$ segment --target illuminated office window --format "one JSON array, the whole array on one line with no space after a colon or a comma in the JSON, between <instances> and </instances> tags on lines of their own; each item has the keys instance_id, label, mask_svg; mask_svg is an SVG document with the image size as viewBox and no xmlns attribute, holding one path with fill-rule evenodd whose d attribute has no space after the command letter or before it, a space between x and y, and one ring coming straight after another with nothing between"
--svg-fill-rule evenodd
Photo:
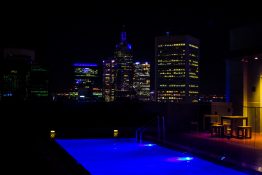
<instances>
[{"instance_id":1,"label":"illuminated office window","mask_svg":"<svg viewBox=\"0 0 262 175\"><path fill-rule=\"evenodd\" d=\"M97 88L99 79L98 70L98 65L94 63L75 63L73 64L74 74L74 89L78 94L80 98L81 95L81 100L89 100L93 98L93 88Z\"/></svg>"},{"instance_id":2,"label":"illuminated office window","mask_svg":"<svg viewBox=\"0 0 262 175\"><path fill-rule=\"evenodd\" d=\"M158 102L181 102L179 101L191 102L195 100L192 95L198 95L199 83L199 41L195 38L188 36L164 36L156 38L155 56L156 68L156 84L156 98Z\"/></svg>"},{"instance_id":3,"label":"illuminated office window","mask_svg":"<svg viewBox=\"0 0 262 175\"><path fill-rule=\"evenodd\" d=\"M137 62L135 62L133 66L134 66L133 84L134 89L136 94L136 98L141 101L149 101L150 99L150 64L147 62L143 63Z\"/></svg>"}]
</instances>

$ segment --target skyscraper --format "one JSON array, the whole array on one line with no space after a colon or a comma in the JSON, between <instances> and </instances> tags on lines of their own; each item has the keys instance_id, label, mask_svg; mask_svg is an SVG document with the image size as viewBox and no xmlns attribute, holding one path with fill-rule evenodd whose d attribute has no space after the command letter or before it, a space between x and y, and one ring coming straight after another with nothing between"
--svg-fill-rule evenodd
<instances>
[{"instance_id":1,"label":"skyscraper","mask_svg":"<svg viewBox=\"0 0 262 175\"><path fill-rule=\"evenodd\" d=\"M99 77L98 74L98 65L94 63L75 63L74 65L73 63L74 71L74 90L77 94L79 100L89 101L94 100L94 92L97 93Z\"/></svg>"},{"instance_id":2,"label":"skyscraper","mask_svg":"<svg viewBox=\"0 0 262 175\"><path fill-rule=\"evenodd\" d=\"M31 99L48 99L49 95L48 78L48 73L47 68L46 70L43 66L36 64L34 64L31 66L29 86L28 91L30 92L28 92Z\"/></svg>"},{"instance_id":3,"label":"skyscraper","mask_svg":"<svg viewBox=\"0 0 262 175\"><path fill-rule=\"evenodd\" d=\"M136 98L141 101L149 101L150 99L150 64L147 62L144 63L136 62L134 64L134 68L133 85L134 89L136 93Z\"/></svg>"},{"instance_id":4,"label":"skyscraper","mask_svg":"<svg viewBox=\"0 0 262 175\"><path fill-rule=\"evenodd\" d=\"M199 90L199 40L193 37L187 35L185 36L170 36L169 33L165 36L155 37L155 79L156 101L159 102L197 102Z\"/></svg>"},{"instance_id":5,"label":"skyscraper","mask_svg":"<svg viewBox=\"0 0 262 175\"><path fill-rule=\"evenodd\" d=\"M121 32L121 34L120 43L116 45L115 53L114 54L114 58L116 62L116 69L115 90L115 94L116 100L118 100L127 99L132 97L132 90L133 81L132 83L133 77L133 65L132 52L132 48L131 44L128 43L126 37L126 32Z\"/></svg>"},{"instance_id":6,"label":"skyscraper","mask_svg":"<svg viewBox=\"0 0 262 175\"><path fill-rule=\"evenodd\" d=\"M29 93L28 95L29 88L28 90L29 85L30 73L31 66L35 58L35 51L26 49L8 48L7 48L3 50L3 56L1 60L0 61L1 62L0 67L0 80L2 84L0 86L1 94L3 101L4 99L21 100L27 100Z\"/></svg>"},{"instance_id":7,"label":"skyscraper","mask_svg":"<svg viewBox=\"0 0 262 175\"><path fill-rule=\"evenodd\" d=\"M103 60L103 97L105 102L111 102L115 100L115 68L116 64L115 60L111 59L107 60Z\"/></svg>"}]
</instances>

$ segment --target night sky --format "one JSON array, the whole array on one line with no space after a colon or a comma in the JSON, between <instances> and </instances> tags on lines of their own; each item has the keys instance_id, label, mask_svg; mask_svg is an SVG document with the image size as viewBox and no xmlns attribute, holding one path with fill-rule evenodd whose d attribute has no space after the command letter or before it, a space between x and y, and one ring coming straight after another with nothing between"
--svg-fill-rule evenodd
<instances>
[{"instance_id":1,"label":"night sky","mask_svg":"<svg viewBox=\"0 0 262 175\"><path fill-rule=\"evenodd\" d=\"M34 7L16 5L16 6L7 5L1 16L2 27L1 32L1 39L0 43L2 48L9 47L16 47L31 48L36 50L37 61L49 68L51 80L50 79L51 87L55 90L61 90L67 87L70 82L70 66L71 62L77 61L102 62L102 59L112 56L116 43L119 42L119 36L123 25L125 25L128 41L133 45L134 57L135 60L147 60L153 64L154 60L154 37L165 34L168 30L172 35L188 34L200 39L201 44L200 69L200 90L202 94L216 94L223 95L225 87L225 65L224 60L228 58L229 50L229 30L233 28L261 22L259 9L240 7L233 4L233 6L225 5L208 7L201 5L191 5L183 6L165 3L152 3L149 5L138 5L125 3L121 4L105 4L101 2L101 4L67 4L65 7L64 4L46 5Z\"/></svg>"}]
</instances>

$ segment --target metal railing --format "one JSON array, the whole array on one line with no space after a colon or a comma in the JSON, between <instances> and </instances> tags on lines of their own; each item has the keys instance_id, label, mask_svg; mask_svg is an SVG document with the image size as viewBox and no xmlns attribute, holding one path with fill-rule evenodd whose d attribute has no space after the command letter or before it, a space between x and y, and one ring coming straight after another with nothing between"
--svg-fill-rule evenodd
<instances>
[{"instance_id":1,"label":"metal railing","mask_svg":"<svg viewBox=\"0 0 262 175\"><path fill-rule=\"evenodd\" d=\"M165 117L163 116L158 116L154 118L148 122L148 123L141 127L136 129L136 140L138 143L142 143L143 139L143 133L148 129L151 127L153 127L154 122L158 121L157 122L157 135L158 141L164 140L165 138L165 131L166 133L165 124Z\"/></svg>"}]
</instances>

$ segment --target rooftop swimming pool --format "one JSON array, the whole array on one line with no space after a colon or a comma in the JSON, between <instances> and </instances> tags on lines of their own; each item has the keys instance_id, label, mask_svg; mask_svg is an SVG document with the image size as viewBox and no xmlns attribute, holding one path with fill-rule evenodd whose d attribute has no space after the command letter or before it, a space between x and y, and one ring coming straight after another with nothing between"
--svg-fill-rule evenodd
<instances>
[{"instance_id":1,"label":"rooftop swimming pool","mask_svg":"<svg viewBox=\"0 0 262 175\"><path fill-rule=\"evenodd\" d=\"M137 143L135 139L131 138L123 139L125 138L113 138L109 139L56 139L56 142L62 147L80 164L93 175L194 175L198 174L203 175L244 175L248 173L239 171L213 163L191 155L187 153L180 152L175 150L163 147L156 144L147 142L142 143Z\"/></svg>"}]
</instances>

